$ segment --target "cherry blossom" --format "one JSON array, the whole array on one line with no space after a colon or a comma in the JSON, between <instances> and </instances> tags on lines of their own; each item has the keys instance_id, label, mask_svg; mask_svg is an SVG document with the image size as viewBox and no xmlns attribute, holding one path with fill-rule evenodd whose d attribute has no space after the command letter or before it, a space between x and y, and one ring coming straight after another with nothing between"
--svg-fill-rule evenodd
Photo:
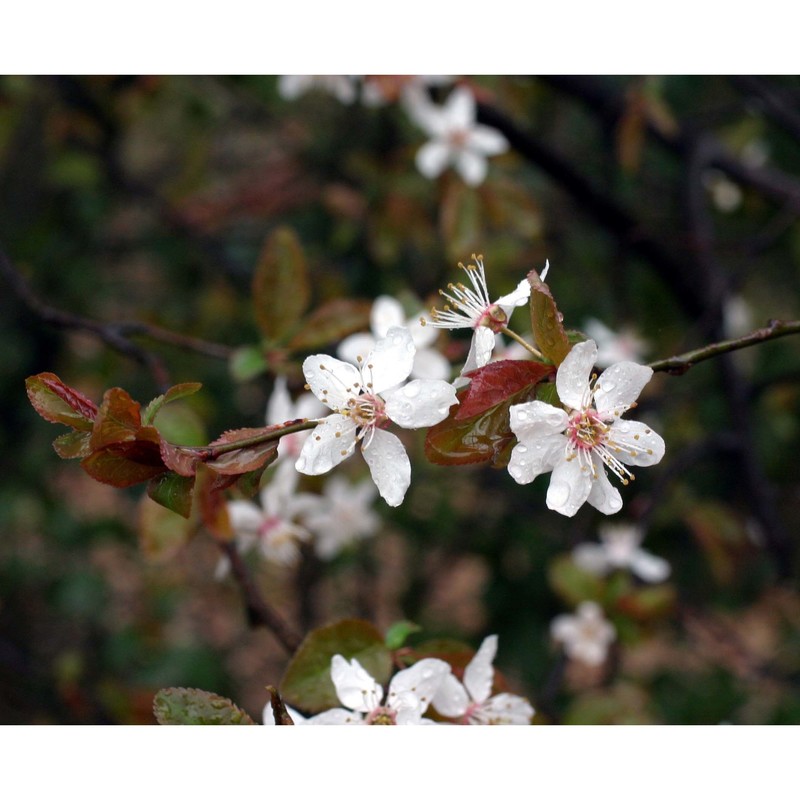
<instances>
[{"instance_id":1,"label":"cherry blossom","mask_svg":"<svg viewBox=\"0 0 800 800\"><path fill-rule=\"evenodd\" d=\"M276 379L272 393L268 402L266 413L266 425L280 424L294 419L317 418L321 416L326 412L326 408L314 395L304 394L294 403L289 393L285 377L281 376ZM296 459L301 451L303 443L309 434L309 431L300 431L295 433L285 435L279 440L278 449L278 460L286 458Z\"/></svg>"},{"instance_id":2,"label":"cherry blossom","mask_svg":"<svg viewBox=\"0 0 800 800\"><path fill-rule=\"evenodd\" d=\"M305 359L303 369L309 389L335 413L322 419L304 444L296 464L297 471L310 475L324 474L352 454L358 443L380 495L391 507L400 505L410 484L411 465L400 438L384 429L392 421L403 428L413 429L431 426L446 418L451 405L457 402L454 387L445 381L417 379L405 382L411 371L416 350L409 332L404 328L392 327L365 358L361 369L327 355L314 355Z\"/></svg>"},{"instance_id":3,"label":"cherry blossom","mask_svg":"<svg viewBox=\"0 0 800 800\"><path fill-rule=\"evenodd\" d=\"M406 669L397 672L391 680L385 696L382 688L355 658L348 660L338 654L333 656L331 663L331 677L338 697L344 708L330 710L307 721L317 724L401 725L424 724L434 724L432 720L422 718L445 677L450 674L450 667L446 662L433 658L425 658Z\"/></svg>"},{"instance_id":4,"label":"cherry blossom","mask_svg":"<svg viewBox=\"0 0 800 800\"><path fill-rule=\"evenodd\" d=\"M278 91L281 97L287 100L293 100L313 89L320 89L332 95L345 104L351 104L357 99L357 84L353 76L343 75L280 75L278 81Z\"/></svg>"},{"instance_id":5,"label":"cherry blossom","mask_svg":"<svg viewBox=\"0 0 800 800\"><path fill-rule=\"evenodd\" d=\"M433 699L433 706L437 712L446 717L455 718L462 724L530 724L534 710L526 699L509 693L491 694L494 677L493 661L496 654L498 637L492 634L486 638L464 671L463 685L452 673L446 676Z\"/></svg>"},{"instance_id":6,"label":"cherry blossom","mask_svg":"<svg viewBox=\"0 0 800 800\"><path fill-rule=\"evenodd\" d=\"M432 346L439 332L431 327L427 317L418 313L407 319L399 300L383 294L374 301L371 311L370 320L371 333L359 333L348 336L338 345L337 354L340 359L354 363L358 362L359 356L363 359L374 347L378 339L386 336L391 327L404 327L408 329L416 349L416 353L410 375L414 378L438 380L447 380L451 372L451 366L446 357Z\"/></svg>"},{"instance_id":7,"label":"cherry blossom","mask_svg":"<svg viewBox=\"0 0 800 800\"><path fill-rule=\"evenodd\" d=\"M531 288L527 279L522 280L512 292L492 302L487 287L483 257L472 254L473 263L458 265L470 280L471 288L461 283L448 285L448 291L440 290L440 294L447 301L442 309L432 308L430 326L449 329L471 328L474 332L469 351L462 374L486 365L490 360L495 344L495 334L505 329L514 308L524 305L529 301Z\"/></svg>"},{"instance_id":8,"label":"cherry blossom","mask_svg":"<svg viewBox=\"0 0 800 800\"><path fill-rule=\"evenodd\" d=\"M301 517L304 524L314 535L315 551L320 558L327 560L332 559L344 548L356 541L373 535L381 524L381 519L371 506L377 495L376 487L368 478L354 485L347 480L338 476L333 476L325 482L322 496L309 496Z\"/></svg>"},{"instance_id":9,"label":"cherry blossom","mask_svg":"<svg viewBox=\"0 0 800 800\"><path fill-rule=\"evenodd\" d=\"M591 666L598 666L606 659L609 647L616 637L616 632L613 626L604 616L601 608L593 601L583 601L578 607L574 615L566 614L558 615L551 623L551 636L562 645L567 656Z\"/></svg>"},{"instance_id":10,"label":"cherry blossom","mask_svg":"<svg viewBox=\"0 0 800 800\"><path fill-rule=\"evenodd\" d=\"M305 506L305 497L295 493L299 476L290 462L286 461L277 468L272 478L260 493L261 506L246 500L234 500L226 503L238 550L244 553L256 548L266 560L285 566L293 566L300 558L300 543L311 538L310 531L292 520ZM217 577L223 577L230 566L225 558L217 567Z\"/></svg>"},{"instance_id":11,"label":"cherry blossom","mask_svg":"<svg viewBox=\"0 0 800 800\"><path fill-rule=\"evenodd\" d=\"M483 182L488 171L487 158L508 151L508 142L502 134L493 128L476 123L477 105L473 94L467 87L459 86L453 90L443 105L438 106L431 102L424 91L407 91L404 96L406 107L411 117L431 138L417 153L416 164L421 173L428 178L437 178L449 164L453 165L467 184L475 186Z\"/></svg>"},{"instance_id":12,"label":"cherry blossom","mask_svg":"<svg viewBox=\"0 0 800 800\"><path fill-rule=\"evenodd\" d=\"M517 483L527 484L544 472L553 471L545 503L547 507L571 518L585 501L607 515L615 513L623 506L619 490L612 486L605 472L606 467L625 484L634 478L629 466L650 466L659 462L664 455L665 447L663 439L644 423L620 419L622 414L636 405L636 399L653 374L651 368L630 362L620 362L606 369L599 378L590 374L598 353L595 341L589 340L575 345L559 367L555 378L558 395L566 410L536 400L512 406L510 410L510 425L519 442L512 450L508 471Z\"/></svg>"},{"instance_id":13,"label":"cherry blossom","mask_svg":"<svg viewBox=\"0 0 800 800\"><path fill-rule=\"evenodd\" d=\"M636 525L628 524L601 526L599 534L602 543L581 543L573 549L572 558L580 568L593 574L604 575L616 569L628 569L643 581L653 583L665 580L670 575L670 566L668 562L644 550L640 546L644 534Z\"/></svg>"},{"instance_id":14,"label":"cherry blossom","mask_svg":"<svg viewBox=\"0 0 800 800\"><path fill-rule=\"evenodd\" d=\"M596 342L598 349L596 365L604 368L620 361L638 361L644 358L648 349L648 343L643 339L630 327L624 328L617 332L609 328L602 322L595 318L590 318L585 321L583 328L588 337Z\"/></svg>"}]
</instances>

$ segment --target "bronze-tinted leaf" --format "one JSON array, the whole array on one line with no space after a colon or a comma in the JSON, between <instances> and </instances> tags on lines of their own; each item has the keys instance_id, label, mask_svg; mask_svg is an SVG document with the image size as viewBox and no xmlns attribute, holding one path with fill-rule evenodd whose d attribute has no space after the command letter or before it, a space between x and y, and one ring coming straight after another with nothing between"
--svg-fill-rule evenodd
<instances>
[{"instance_id":1,"label":"bronze-tinted leaf","mask_svg":"<svg viewBox=\"0 0 800 800\"><path fill-rule=\"evenodd\" d=\"M219 477L203 464L198 464L196 476L195 493L200 519L205 526L214 537L222 541L230 541L234 535L229 516L223 490L228 484L221 486L216 483ZM221 476L226 480L232 476Z\"/></svg>"},{"instance_id":2,"label":"bronze-tinted leaf","mask_svg":"<svg viewBox=\"0 0 800 800\"><path fill-rule=\"evenodd\" d=\"M253 285L253 298L256 320L262 332L267 339L274 342L286 338L296 326L307 308L310 300L310 289L305 256L301 245L294 231L287 227L282 227L275 230L265 242L254 274Z\"/></svg>"},{"instance_id":3,"label":"bronze-tinted leaf","mask_svg":"<svg viewBox=\"0 0 800 800\"><path fill-rule=\"evenodd\" d=\"M168 468L179 475L186 477L190 477L194 475L200 458L196 448L174 445L162 439L160 443L160 448L162 459Z\"/></svg>"},{"instance_id":4,"label":"bronze-tinted leaf","mask_svg":"<svg viewBox=\"0 0 800 800\"><path fill-rule=\"evenodd\" d=\"M111 444L135 440L141 425L140 404L136 401L123 389L116 387L106 391L94 422L91 438L92 449L97 450Z\"/></svg>"},{"instance_id":5,"label":"bronze-tinted leaf","mask_svg":"<svg viewBox=\"0 0 800 800\"><path fill-rule=\"evenodd\" d=\"M98 410L96 405L88 398L65 384L55 374L45 372L26 378L26 390L30 401L36 411L45 419L54 423L60 423L81 431L91 431Z\"/></svg>"},{"instance_id":6,"label":"bronze-tinted leaf","mask_svg":"<svg viewBox=\"0 0 800 800\"><path fill-rule=\"evenodd\" d=\"M368 330L370 326L371 303L363 300L334 299L319 307L303 320L302 326L288 342L287 347L293 351L303 351L323 347L333 342L337 342L351 333Z\"/></svg>"},{"instance_id":7,"label":"bronze-tinted leaf","mask_svg":"<svg viewBox=\"0 0 800 800\"><path fill-rule=\"evenodd\" d=\"M558 367L572 348L562 323L562 317L557 307L547 284L543 283L535 270L531 270L527 277L531 287L530 305L532 328L536 344L542 355Z\"/></svg>"},{"instance_id":8,"label":"bronze-tinted leaf","mask_svg":"<svg viewBox=\"0 0 800 800\"><path fill-rule=\"evenodd\" d=\"M53 443L54 448L60 457L65 459L85 457L91 453L90 439L91 435L89 431L74 430L66 433L56 438Z\"/></svg>"},{"instance_id":9,"label":"bronze-tinted leaf","mask_svg":"<svg viewBox=\"0 0 800 800\"><path fill-rule=\"evenodd\" d=\"M457 407L455 419L461 420L477 415L498 404L511 395L529 386L534 385L555 373L555 368L551 365L532 361L502 360L487 365L471 372L466 376L471 379Z\"/></svg>"},{"instance_id":10,"label":"bronze-tinted leaf","mask_svg":"<svg viewBox=\"0 0 800 800\"><path fill-rule=\"evenodd\" d=\"M151 441L136 440L136 441L113 444L95 451L81 461L82 468L95 480L120 488L131 486L148 480L167 470L162 461L158 445Z\"/></svg>"},{"instance_id":11,"label":"bronze-tinted leaf","mask_svg":"<svg viewBox=\"0 0 800 800\"><path fill-rule=\"evenodd\" d=\"M254 725L253 720L230 700L217 694L198 689L176 688L161 689L154 697L153 710L158 723L162 725Z\"/></svg>"},{"instance_id":12,"label":"bronze-tinted leaf","mask_svg":"<svg viewBox=\"0 0 800 800\"><path fill-rule=\"evenodd\" d=\"M247 428L228 431L209 445L210 449L217 445L229 445L241 442L242 446L237 449L232 449L217 456L206 460L207 466L215 472L224 475L238 475L253 471L270 463L277 457L278 438L251 444L247 444L248 440L285 428L285 423L259 428Z\"/></svg>"}]
</instances>

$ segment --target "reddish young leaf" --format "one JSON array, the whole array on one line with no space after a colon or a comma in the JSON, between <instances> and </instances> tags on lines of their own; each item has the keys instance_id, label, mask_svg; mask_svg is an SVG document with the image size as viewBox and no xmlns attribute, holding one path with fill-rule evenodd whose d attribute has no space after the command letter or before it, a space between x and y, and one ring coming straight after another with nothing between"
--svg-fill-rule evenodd
<instances>
[{"instance_id":1,"label":"reddish young leaf","mask_svg":"<svg viewBox=\"0 0 800 800\"><path fill-rule=\"evenodd\" d=\"M201 521L214 537L222 541L229 541L234 537L224 495L220 487L215 485L215 475L202 464L198 464L195 491Z\"/></svg>"},{"instance_id":2,"label":"reddish young leaf","mask_svg":"<svg viewBox=\"0 0 800 800\"><path fill-rule=\"evenodd\" d=\"M109 445L92 453L81 461L82 468L95 480L120 488L131 486L148 480L167 470L161 460L158 445L148 441L133 441Z\"/></svg>"},{"instance_id":3,"label":"reddish young leaf","mask_svg":"<svg viewBox=\"0 0 800 800\"><path fill-rule=\"evenodd\" d=\"M531 270L527 277L531 287L530 305L532 328L537 347L545 357L558 367L572 348L562 323L562 317L557 308L553 297L547 284L543 283L535 270Z\"/></svg>"},{"instance_id":4,"label":"reddish young leaf","mask_svg":"<svg viewBox=\"0 0 800 800\"><path fill-rule=\"evenodd\" d=\"M555 373L555 369L552 365L529 361L505 360L491 363L467 374L471 381L460 400L455 416L455 420L463 420L477 415L500 403L510 396L525 388L536 384Z\"/></svg>"},{"instance_id":5,"label":"reddish young leaf","mask_svg":"<svg viewBox=\"0 0 800 800\"><path fill-rule=\"evenodd\" d=\"M45 372L26 378L26 388L29 399L36 411L45 419L54 423L60 423L81 431L91 430L98 408L91 400L62 382L55 374Z\"/></svg>"},{"instance_id":6,"label":"reddish young leaf","mask_svg":"<svg viewBox=\"0 0 800 800\"><path fill-rule=\"evenodd\" d=\"M59 456L64 459L79 458L85 457L92 452L90 444L90 431L85 431L73 430L58 437L53 441L53 446Z\"/></svg>"},{"instance_id":7,"label":"reddish young leaf","mask_svg":"<svg viewBox=\"0 0 800 800\"><path fill-rule=\"evenodd\" d=\"M223 453L206 461L207 466L215 472L224 475L240 475L255 470L272 462L277 456L278 439L271 440L250 445L245 444L246 440L274 431L280 430L286 423L260 428L247 428L228 431L208 446L243 442L242 448Z\"/></svg>"},{"instance_id":8,"label":"reddish young leaf","mask_svg":"<svg viewBox=\"0 0 800 800\"><path fill-rule=\"evenodd\" d=\"M125 390L116 387L106 391L94 422L91 438L91 446L93 450L98 450L108 445L135 440L141 427L140 404L134 400Z\"/></svg>"},{"instance_id":9,"label":"reddish young leaf","mask_svg":"<svg viewBox=\"0 0 800 800\"><path fill-rule=\"evenodd\" d=\"M201 459L199 454L195 448L186 447L178 445L173 445L162 438L160 442L160 450L163 461L168 468L179 475L185 477L191 477L195 475L197 465Z\"/></svg>"}]
</instances>

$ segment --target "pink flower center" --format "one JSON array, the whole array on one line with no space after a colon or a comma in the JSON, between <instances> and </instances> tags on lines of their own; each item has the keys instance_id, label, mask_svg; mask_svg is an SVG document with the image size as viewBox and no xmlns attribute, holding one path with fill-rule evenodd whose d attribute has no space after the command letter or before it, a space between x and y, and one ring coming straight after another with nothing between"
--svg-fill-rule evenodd
<instances>
[{"instance_id":1,"label":"pink flower center","mask_svg":"<svg viewBox=\"0 0 800 800\"><path fill-rule=\"evenodd\" d=\"M365 722L368 725L396 725L396 712L388 707L382 706L378 706L367 715Z\"/></svg>"},{"instance_id":2,"label":"pink flower center","mask_svg":"<svg viewBox=\"0 0 800 800\"><path fill-rule=\"evenodd\" d=\"M576 449L589 452L606 441L609 428L602 420L597 412L592 409L586 409L573 412L568 422L567 433L569 440Z\"/></svg>"},{"instance_id":3,"label":"pink flower center","mask_svg":"<svg viewBox=\"0 0 800 800\"><path fill-rule=\"evenodd\" d=\"M474 326L476 330L479 327L488 327L495 333L501 332L505 327L508 321L508 317L502 308L496 304L492 304L486 308L480 316Z\"/></svg>"},{"instance_id":4,"label":"pink flower center","mask_svg":"<svg viewBox=\"0 0 800 800\"><path fill-rule=\"evenodd\" d=\"M351 417L358 427L364 428L375 427L382 428L388 425L388 417L385 412L385 402L376 394L363 394L356 397L348 398L346 413Z\"/></svg>"}]
</instances>

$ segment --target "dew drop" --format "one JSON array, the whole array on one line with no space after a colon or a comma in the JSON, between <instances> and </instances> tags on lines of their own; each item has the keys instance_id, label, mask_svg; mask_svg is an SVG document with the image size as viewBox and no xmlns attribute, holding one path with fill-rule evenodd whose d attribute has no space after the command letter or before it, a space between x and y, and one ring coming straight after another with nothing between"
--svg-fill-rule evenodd
<instances>
[{"instance_id":1,"label":"dew drop","mask_svg":"<svg viewBox=\"0 0 800 800\"><path fill-rule=\"evenodd\" d=\"M552 483L551 481L547 496L548 504L552 507L559 508L564 506L569 498L570 492L570 486L563 482Z\"/></svg>"},{"instance_id":2,"label":"dew drop","mask_svg":"<svg viewBox=\"0 0 800 800\"><path fill-rule=\"evenodd\" d=\"M526 454L528 449L527 446L522 444L518 444L516 447L517 452L521 454Z\"/></svg>"},{"instance_id":3,"label":"dew drop","mask_svg":"<svg viewBox=\"0 0 800 800\"><path fill-rule=\"evenodd\" d=\"M406 397L410 398L414 398L418 396L420 392L420 388L419 384L415 382L411 382L404 387L403 391Z\"/></svg>"}]
</instances>

